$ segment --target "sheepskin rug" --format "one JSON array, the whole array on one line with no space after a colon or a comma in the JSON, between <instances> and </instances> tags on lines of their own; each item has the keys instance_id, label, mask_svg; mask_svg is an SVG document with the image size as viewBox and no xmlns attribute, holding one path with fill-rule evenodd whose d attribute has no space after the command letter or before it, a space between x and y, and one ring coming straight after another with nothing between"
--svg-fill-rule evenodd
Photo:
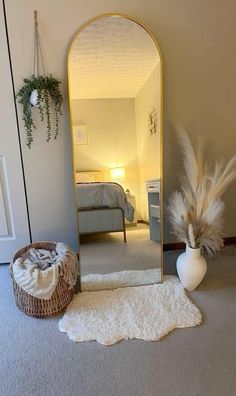
<instances>
[{"instance_id":1,"label":"sheepskin rug","mask_svg":"<svg viewBox=\"0 0 236 396\"><path fill-rule=\"evenodd\" d=\"M67 333L70 339L76 342L95 340L104 345L111 345L123 339L141 339L147 341L155 341L160 339L174 329L195 326L201 323L201 314L199 310L189 299L186 294L177 277L173 276L164 277L164 283L145 286L120 288L113 290L107 290L92 292L83 292L75 296L72 301L68 306L66 311L59 323L59 331Z\"/></svg>"}]
</instances>

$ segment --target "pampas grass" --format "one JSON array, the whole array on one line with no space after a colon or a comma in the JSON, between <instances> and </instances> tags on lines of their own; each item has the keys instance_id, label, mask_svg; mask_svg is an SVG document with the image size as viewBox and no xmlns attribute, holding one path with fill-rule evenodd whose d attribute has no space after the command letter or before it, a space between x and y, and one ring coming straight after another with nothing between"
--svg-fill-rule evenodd
<instances>
[{"instance_id":1,"label":"pampas grass","mask_svg":"<svg viewBox=\"0 0 236 396\"><path fill-rule=\"evenodd\" d=\"M228 163L222 162L216 162L211 172L204 158L204 147L200 143L195 151L186 132L182 129L178 129L178 135L183 155L184 175L182 179L181 192L176 191L170 196L168 209L170 216L170 222L172 226L172 230L179 240L185 242L189 247L196 248L203 247L210 256L214 255L223 245L223 227L224 223L223 218L224 208L224 204L222 200L222 195L236 177L236 155L232 157Z\"/></svg>"},{"instance_id":2,"label":"pampas grass","mask_svg":"<svg viewBox=\"0 0 236 396\"><path fill-rule=\"evenodd\" d=\"M188 234L190 245L192 248L196 248L196 243L193 229L193 225L191 224L189 224L188 229Z\"/></svg>"}]
</instances>

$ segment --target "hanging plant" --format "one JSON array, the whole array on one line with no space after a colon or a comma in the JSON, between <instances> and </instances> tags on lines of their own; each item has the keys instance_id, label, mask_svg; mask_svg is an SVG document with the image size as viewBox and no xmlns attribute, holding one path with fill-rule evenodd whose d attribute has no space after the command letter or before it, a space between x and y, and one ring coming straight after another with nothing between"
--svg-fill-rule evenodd
<instances>
[{"instance_id":1,"label":"hanging plant","mask_svg":"<svg viewBox=\"0 0 236 396\"><path fill-rule=\"evenodd\" d=\"M47 131L47 142L51 140L52 136L56 139L59 132L59 115L62 115L62 110L63 98L59 89L60 81L51 75L47 76L37 76L33 75L29 78L24 78L24 84L17 94L18 101L23 107L23 120L27 135L27 144L30 149L33 139L33 131L36 127L33 118L33 107L38 107L42 122L46 119ZM55 116L55 132L52 134L52 105Z\"/></svg>"},{"instance_id":2,"label":"hanging plant","mask_svg":"<svg viewBox=\"0 0 236 396\"><path fill-rule=\"evenodd\" d=\"M16 97L18 101L23 107L23 119L27 137L27 145L30 149L33 141L33 130L37 128L33 120L33 106L39 109L41 121L46 120L47 134L47 143L53 138L56 139L59 133L59 117L62 113L63 98L59 88L61 82L50 74L46 75L42 51L39 37L37 17L37 11L34 12L35 22L34 60L34 70L32 76L23 80L24 84L17 93ZM43 71L43 75L39 75L40 67L40 60ZM52 125L55 124L55 128L52 133ZM54 114L52 117L52 111ZM55 121L53 123L53 117Z\"/></svg>"}]
</instances>

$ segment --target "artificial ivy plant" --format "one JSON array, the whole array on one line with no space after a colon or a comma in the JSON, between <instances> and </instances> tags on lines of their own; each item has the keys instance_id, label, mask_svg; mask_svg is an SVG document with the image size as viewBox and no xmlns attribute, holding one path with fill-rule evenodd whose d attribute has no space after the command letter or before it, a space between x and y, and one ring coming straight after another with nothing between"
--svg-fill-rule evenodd
<instances>
[{"instance_id":1,"label":"artificial ivy plant","mask_svg":"<svg viewBox=\"0 0 236 396\"><path fill-rule=\"evenodd\" d=\"M59 88L61 82L50 74L46 74L39 34L37 16L37 11L34 11L34 25L35 29L34 46L34 67L32 76L23 80L23 85L18 92L16 96L19 102L23 107L23 120L27 135L27 144L30 149L33 139L33 130L37 128L33 120L34 107L38 108L39 110L41 121L46 119L47 133L47 141L49 142L52 137L57 138L59 131L59 115L62 115L62 110L63 98ZM52 111L54 112L55 122L52 122ZM42 68L43 75L40 74L40 60ZM55 129L52 133L53 124L55 124Z\"/></svg>"},{"instance_id":2,"label":"artificial ivy plant","mask_svg":"<svg viewBox=\"0 0 236 396\"><path fill-rule=\"evenodd\" d=\"M30 101L31 94L35 89L37 92L37 102L36 106L38 107L42 122L46 118L47 132L47 141L49 142L52 137L57 138L59 131L59 115L62 115L62 110L63 98L59 88L61 82L50 74L45 76L41 75L37 76L33 75L29 78L23 80L24 84L23 85L16 95L19 103L23 105L23 120L27 135L27 144L30 149L33 139L33 129L37 129L33 120L33 106ZM54 111L55 121L55 132L52 134L52 110Z\"/></svg>"}]
</instances>

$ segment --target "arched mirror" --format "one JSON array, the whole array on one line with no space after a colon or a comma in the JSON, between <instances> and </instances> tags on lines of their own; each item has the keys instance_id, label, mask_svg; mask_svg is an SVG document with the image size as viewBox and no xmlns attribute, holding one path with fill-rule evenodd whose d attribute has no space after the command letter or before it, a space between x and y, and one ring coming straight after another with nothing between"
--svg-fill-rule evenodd
<instances>
[{"instance_id":1,"label":"arched mirror","mask_svg":"<svg viewBox=\"0 0 236 396\"><path fill-rule=\"evenodd\" d=\"M82 27L75 36L71 44L68 57L68 73L70 113L74 163L75 187L80 245L81 284L82 290L96 290L126 286L141 285L162 282L162 66L158 47L154 38L145 27L131 18L118 15L105 15L92 20Z\"/></svg>"}]
</instances>

